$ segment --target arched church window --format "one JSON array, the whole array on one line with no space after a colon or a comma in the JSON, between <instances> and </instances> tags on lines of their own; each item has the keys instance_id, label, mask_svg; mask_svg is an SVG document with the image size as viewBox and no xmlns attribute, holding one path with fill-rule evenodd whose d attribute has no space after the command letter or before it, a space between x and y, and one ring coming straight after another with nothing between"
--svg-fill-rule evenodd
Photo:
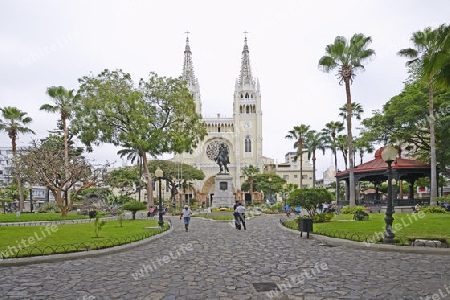
<instances>
[{"instance_id":1,"label":"arched church window","mask_svg":"<svg viewBox=\"0 0 450 300\"><path fill-rule=\"evenodd\" d=\"M249 106L246 106L246 113L249 114Z\"/></svg>"},{"instance_id":2,"label":"arched church window","mask_svg":"<svg viewBox=\"0 0 450 300\"><path fill-rule=\"evenodd\" d=\"M243 98L243 94L241 92L241 98Z\"/></svg>"},{"instance_id":3,"label":"arched church window","mask_svg":"<svg viewBox=\"0 0 450 300\"><path fill-rule=\"evenodd\" d=\"M244 144L245 142L244 148L246 153L251 152L252 152L251 142L251 138L250 135L246 135L245 137L245 141Z\"/></svg>"},{"instance_id":4,"label":"arched church window","mask_svg":"<svg viewBox=\"0 0 450 300\"><path fill-rule=\"evenodd\" d=\"M221 132L221 129L219 125L218 128L218 132Z\"/></svg>"},{"instance_id":5,"label":"arched church window","mask_svg":"<svg viewBox=\"0 0 450 300\"><path fill-rule=\"evenodd\" d=\"M247 92L245 95L245 98L249 98L249 94Z\"/></svg>"}]
</instances>

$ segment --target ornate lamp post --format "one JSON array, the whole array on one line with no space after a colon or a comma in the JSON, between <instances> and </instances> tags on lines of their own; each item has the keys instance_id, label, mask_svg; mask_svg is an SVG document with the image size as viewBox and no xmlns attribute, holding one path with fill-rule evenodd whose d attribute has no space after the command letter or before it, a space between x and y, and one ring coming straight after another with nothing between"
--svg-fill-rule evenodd
<instances>
[{"instance_id":1,"label":"ornate lamp post","mask_svg":"<svg viewBox=\"0 0 450 300\"><path fill-rule=\"evenodd\" d=\"M383 150L381 154L382 158L388 165L387 176L388 174L388 204L386 212L386 217L384 218L386 227L384 234L383 243L393 243L395 235L392 230L392 225L394 218L392 217L393 211L392 175L392 162L395 161L397 154L397 150L389 143Z\"/></svg>"},{"instance_id":2,"label":"ornate lamp post","mask_svg":"<svg viewBox=\"0 0 450 300\"><path fill-rule=\"evenodd\" d=\"M158 178L159 182L159 218L158 225L162 228L164 223L163 218L163 209L162 204L161 185L161 180L164 174L163 170L160 169L160 167L158 167L155 172L155 176Z\"/></svg>"}]
</instances>

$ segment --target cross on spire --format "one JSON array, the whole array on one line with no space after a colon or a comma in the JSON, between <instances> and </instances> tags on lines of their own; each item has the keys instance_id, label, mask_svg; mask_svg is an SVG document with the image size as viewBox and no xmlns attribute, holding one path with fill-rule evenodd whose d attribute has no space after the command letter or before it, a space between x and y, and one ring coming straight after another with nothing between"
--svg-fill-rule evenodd
<instances>
[{"instance_id":1,"label":"cross on spire","mask_svg":"<svg viewBox=\"0 0 450 300\"><path fill-rule=\"evenodd\" d=\"M247 33L250 33L246 31L243 32L245 36L246 39L247 37Z\"/></svg>"},{"instance_id":2,"label":"cross on spire","mask_svg":"<svg viewBox=\"0 0 450 300\"><path fill-rule=\"evenodd\" d=\"M187 30L188 31L184 32L187 36L187 40L188 39L188 35L191 33Z\"/></svg>"}]
</instances>

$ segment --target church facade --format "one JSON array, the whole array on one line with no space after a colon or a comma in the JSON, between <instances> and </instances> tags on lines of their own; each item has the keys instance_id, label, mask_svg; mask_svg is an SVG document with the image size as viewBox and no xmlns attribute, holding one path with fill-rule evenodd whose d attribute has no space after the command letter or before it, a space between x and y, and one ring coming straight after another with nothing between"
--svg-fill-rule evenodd
<instances>
[{"instance_id":1,"label":"church facade","mask_svg":"<svg viewBox=\"0 0 450 300\"><path fill-rule=\"evenodd\" d=\"M262 172L265 164L273 164L274 161L263 157L262 114L260 85L258 79L253 77L250 62L249 48L247 44L247 39L245 37L240 68L235 84L233 100L233 117L229 118L222 117L218 114L215 118L203 118L202 122L206 123L207 135L204 139L192 153L177 154L173 159L177 163L190 165L203 171L205 175L204 180L193 183L193 196L202 204L210 205L215 191L215 178L219 172L219 167L215 160L221 145L225 145L229 154L229 174L232 178L232 190L236 199L244 199L241 190L241 185L245 179L242 173L242 168L251 165L258 167ZM188 38L187 37L184 55L184 63L182 76L186 81L190 92L193 96L196 104L196 110L198 114L202 114L201 107L200 86L194 72L194 66Z\"/></svg>"}]
</instances>

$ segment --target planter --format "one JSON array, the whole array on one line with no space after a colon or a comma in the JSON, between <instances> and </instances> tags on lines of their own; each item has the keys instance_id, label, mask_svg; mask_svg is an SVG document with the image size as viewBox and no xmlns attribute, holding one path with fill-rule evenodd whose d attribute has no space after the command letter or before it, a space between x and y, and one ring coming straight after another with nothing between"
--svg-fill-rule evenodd
<instances>
[{"instance_id":1,"label":"planter","mask_svg":"<svg viewBox=\"0 0 450 300\"><path fill-rule=\"evenodd\" d=\"M298 221L298 230L301 232L300 235L302 238L302 233L305 232L307 233L307 238L309 238L309 233L313 231L313 220L311 219L307 219L299 218Z\"/></svg>"}]
</instances>

